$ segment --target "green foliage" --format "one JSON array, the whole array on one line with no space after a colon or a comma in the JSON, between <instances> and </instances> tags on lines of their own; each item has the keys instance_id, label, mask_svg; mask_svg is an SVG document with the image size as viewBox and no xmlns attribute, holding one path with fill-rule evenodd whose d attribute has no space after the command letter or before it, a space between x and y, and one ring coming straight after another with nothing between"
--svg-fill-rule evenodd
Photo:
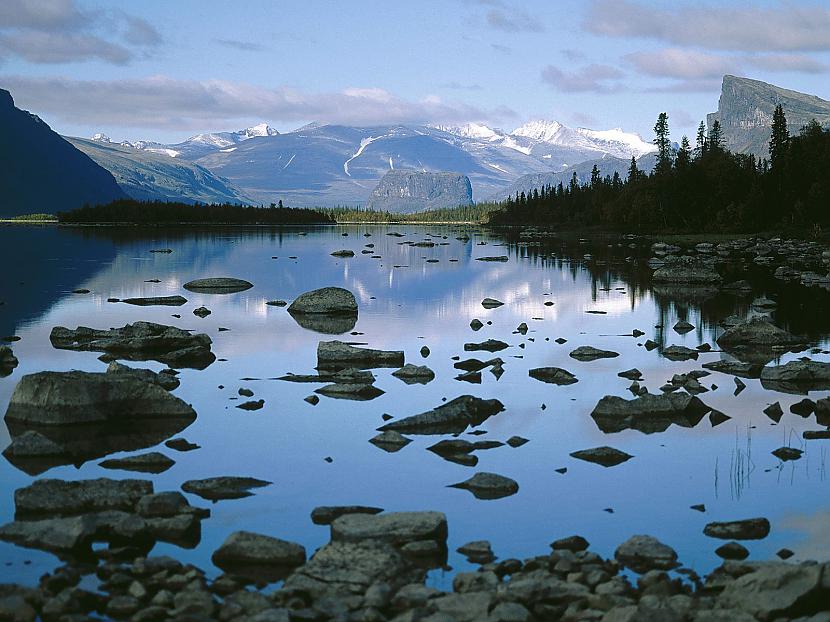
<instances>
[{"instance_id":1,"label":"green foliage","mask_svg":"<svg viewBox=\"0 0 830 622\"><path fill-rule=\"evenodd\" d=\"M770 165L774 170L785 157L790 137L788 132L786 117L782 105L778 104L774 110L771 129L771 136L769 144Z\"/></svg>"},{"instance_id":2,"label":"green foliage","mask_svg":"<svg viewBox=\"0 0 830 622\"><path fill-rule=\"evenodd\" d=\"M60 223L176 224L181 223L218 224L334 224L334 219L318 210L280 207L274 206L270 208L254 207L229 204L194 205L182 203L157 201L146 202L129 199L122 199L103 205L87 206L68 212L62 212L57 215Z\"/></svg>"},{"instance_id":3,"label":"green foliage","mask_svg":"<svg viewBox=\"0 0 830 622\"><path fill-rule=\"evenodd\" d=\"M57 220L57 217L51 214L38 213L34 214L31 214L9 217L5 219L0 219L12 222L53 222Z\"/></svg>"},{"instance_id":4,"label":"green foliage","mask_svg":"<svg viewBox=\"0 0 830 622\"><path fill-rule=\"evenodd\" d=\"M501 209L501 204L491 203L483 203L471 206L463 206L405 214L399 214L382 211L345 207L322 209L323 213L341 223L395 223L418 222L484 222L491 212Z\"/></svg>"},{"instance_id":5,"label":"green foliage","mask_svg":"<svg viewBox=\"0 0 830 622\"><path fill-rule=\"evenodd\" d=\"M750 155L734 154L724 148L719 124L715 122L707 138L698 137L698 147L692 154L688 140L682 141L674 165L662 173L644 174L633 159L626 180L607 177L584 184L541 188L530 195L523 194L502 203L502 209L490 215L490 224L507 225L527 224L565 227L599 227L633 231L724 232L772 230L784 227L811 230L826 228L830 222L830 132L814 122L804 127L798 136L790 137L778 163L772 168Z\"/></svg>"},{"instance_id":6,"label":"green foliage","mask_svg":"<svg viewBox=\"0 0 830 622\"><path fill-rule=\"evenodd\" d=\"M671 143L669 137L669 133L668 116L666 112L661 112L654 127L655 136L653 143L657 148L657 162L655 168L655 172L662 174L668 172L671 168Z\"/></svg>"}]
</instances>

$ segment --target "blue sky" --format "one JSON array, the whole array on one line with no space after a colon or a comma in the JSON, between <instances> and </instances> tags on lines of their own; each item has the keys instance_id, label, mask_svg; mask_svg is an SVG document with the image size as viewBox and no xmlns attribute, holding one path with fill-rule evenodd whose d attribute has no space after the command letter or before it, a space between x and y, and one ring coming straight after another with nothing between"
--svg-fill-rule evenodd
<instances>
[{"instance_id":1,"label":"blue sky","mask_svg":"<svg viewBox=\"0 0 830 622\"><path fill-rule=\"evenodd\" d=\"M93 0L1 0L0 5L0 87L10 89L18 105L37 113L61 133L86 136L101 130L116 139L176 141L200 131L233 130L265 120L282 132L312 121L355 124L484 122L508 130L536 117L597 129L620 127L649 137L658 112L668 111L673 139L692 133L701 118L716 107L722 73L743 75L830 99L830 5L825 2L649 2L645 0L567 0L559 1L455 0L410 2L303 0L268 1L155 0L102 2Z\"/></svg>"}]
</instances>

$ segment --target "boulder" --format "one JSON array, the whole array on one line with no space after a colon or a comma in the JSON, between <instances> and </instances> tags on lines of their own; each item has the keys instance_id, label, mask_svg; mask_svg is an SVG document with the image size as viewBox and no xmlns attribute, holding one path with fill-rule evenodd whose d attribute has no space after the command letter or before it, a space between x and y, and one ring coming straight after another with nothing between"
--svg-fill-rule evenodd
<instances>
[{"instance_id":1,"label":"boulder","mask_svg":"<svg viewBox=\"0 0 830 622\"><path fill-rule=\"evenodd\" d=\"M288 308L289 313L298 314L354 315L358 314L358 306L354 295L348 290L338 287L326 287L303 293L297 297Z\"/></svg>"},{"instance_id":2,"label":"boulder","mask_svg":"<svg viewBox=\"0 0 830 622\"><path fill-rule=\"evenodd\" d=\"M0 377L4 377L10 375L17 366L19 362L15 356L11 348L7 346L0 346Z\"/></svg>"},{"instance_id":3,"label":"boulder","mask_svg":"<svg viewBox=\"0 0 830 622\"><path fill-rule=\"evenodd\" d=\"M215 501L225 499L235 499L244 498L252 495L249 489L269 486L271 482L249 477L221 476L195 480L188 480L182 484L182 490L208 500Z\"/></svg>"},{"instance_id":4,"label":"boulder","mask_svg":"<svg viewBox=\"0 0 830 622\"><path fill-rule=\"evenodd\" d=\"M213 278L208 278L198 279L185 283L183 287L192 292L208 294L226 294L239 292L247 290L253 287L252 283L241 279L225 277L217 277Z\"/></svg>"},{"instance_id":5,"label":"boulder","mask_svg":"<svg viewBox=\"0 0 830 622\"><path fill-rule=\"evenodd\" d=\"M160 473L166 471L174 465L175 461L160 452L151 452L147 453L118 459L110 459L102 461L99 465L103 468L153 473Z\"/></svg>"},{"instance_id":6,"label":"boulder","mask_svg":"<svg viewBox=\"0 0 830 622\"><path fill-rule=\"evenodd\" d=\"M146 322L136 322L120 328L101 330L83 327L72 330L62 327L53 328L50 335L50 340L54 348L68 350L104 352L113 359L144 360L155 360L176 367L187 367L203 369L216 360L210 349L212 341L209 336L202 334L193 335L179 328Z\"/></svg>"},{"instance_id":7,"label":"boulder","mask_svg":"<svg viewBox=\"0 0 830 622\"><path fill-rule=\"evenodd\" d=\"M664 348L661 353L664 357L670 360L674 361L697 360L699 355L699 351L684 346L672 345Z\"/></svg>"},{"instance_id":8,"label":"boulder","mask_svg":"<svg viewBox=\"0 0 830 622\"><path fill-rule=\"evenodd\" d=\"M333 521L342 516L349 514L369 514L373 515L383 512L382 508L367 506L353 505L351 506L320 506L313 509L311 513L312 522L317 525L330 525Z\"/></svg>"},{"instance_id":9,"label":"boulder","mask_svg":"<svg viewBox=\"0 0 830 622\"><path fill-rule=\"evenodd\" d=\"M537 380L547 383L559 385L569 385L578 382L578 379L571 373L563 369L555 367L543 367L541 368L535 368L528 371L529 376Z\"/></svg>"},{"instance_id":10,"label":"boulder","mask_svg":"<svg viewBox=\"0 0 830 622\"><path fill-rule=\"evenodd\" d=\"M223 570L245 577L255 578L259 580L277 580L286 576L294 569L306 562L306 552L304 547L298 544L270 536L244 531L238 531L229 535L222 545L212 554L211 561Z\"/></svg>"},{"instance_id":11,"label":"boulder","mask_svg":"<svg viewBox=\"0 0 830 622\"><path fill-rule=\"evenodd\" d=\"M17 518L27 518L43 516L68 516L110 510L131 511L142 497L153 492L153 485L151 481L131 479L117 480L104 478L90 480L68 481L56 479L45 479L37 480L30 485L16 490L14 495Z\"/></svg>"},{"instance_id":12,"label":"boulder","mask_svg":"<svg viewBox=\"0 0 830 622\"><path fill-rule=\"evenodd\" d=\"M809 391L817 391L830 390L830 362L824 362L802 359L789 362L783 365L763 367L760 376L762 386L767 389L789 393L805 393Z\"/></svg>"},{"instance_id":13,"label":"boulder","mask_svg":"<svg viewBox=\"0 0 830 622\"><path fill-rule=\"evenodd\" d=\"M412 441L408 438L395 431L389 430L380 433L368 441L389 453L393 453L398 451L404 447Z\"/></svg>"},{"instance_id":14,"label":"boulder","mask_svg":"<svg viewBox=\"0 0 830 622\"><path fill-rule=\"evenodd\" d=\"M729 540L752 540L763 539L769 534L770 528L770 522L765 518L754 518L750 519L726 522L712 522L707 524L704 529L704 534L710 537Z\"/></svg>"},{"instance_id":15,"label":"boulder","mask_svg":"<svg viewBox=\"0 0 830 622\"><path fill-rule=\"evenodd\" d=\"M363 368L390 367L400 367L404 365L404 351L386 351L367 348L362 348L340 341L322 341L318 343L317 354L318 369L345 367Z\"/></svg>"},{"instance_id":16,"label":"boulder","mask_svg":"<svg viewBox=\"0 0 830 622\"><path fill-rule=\"evenodd\" d=\"M618 465L634 457L627 453L608 446L602 446L596 448L581 450L570 453L571 457L601 465L606 468Z\"/></svg>"},{"instance_id":17,"label":"boulder","mask_svg":"<svg viewBox=\"0 0 830 622\"><path fill-rule=\"evenodd\" d=\"M477 426L490 417L499 413L504 409L503 403L496 399L487 400L465 394L431 410L386 424L377 430L384 431L388 430L418 434L434 434L457 433L463 432L469 426Z\"/></svg>"},{"instance_id":18,"label":"boulder","mask_svg":"<svg viewBox=\"0 0 830 622\"><path fill-rule=\"evenodd\" d=\"M450 487L468 490L478 499L487 500L493 500L498 499L516 494L519 489L519 485L515 480L498 474L485 472L478 472L470 478L462 482L450 485Z\"/></svg>"},{"instance_id":19,"label":"boulder","mask_svg":"<svg viewBox=\"0 0 830 622\"><path fill-rule=\"evenodd\" d=\"M715 285L720 284L723 279L709 262L691 257L685 256L681 257L665 257L667 263L653 272L653 279L656 283L679 284L687 284L696 286Z\"/></svg>"},{"instance_id":20,"label":"boulder","mask_svg":"<svg viewBox=\"0 0 830 622\"><path fill-rule=\"evenodd\" d=\"M41 372L25 376L19 381L11 397L5 417L6 421L17 422L29 425L56 426L86 424L122 423L126 421L141 419L183 419L191 422L197 415L190 406L155 383L146 382L129 373L97 373L72 371L68 372Z\"/></svg>"},{"instance_id":21,"label":"boulder","mask_svg":"<svg viewBox=\"0 0 830 622\"><path fill-rule=\"evenodd\" d=\"M370 514L363 513L355 514L347 514L335 519L331 524L331 542L384 542L400 545L421 541L433 541L445 547L448 530L446 517L443 513L426 511L427 512L401 512Z\"/></svg>"},{"instance_id":22,"label":"boulder","mask_svg":"<svg viewBox=\"0 0 830 622\"><path fill-rule=\"evenodd\" d=\"M411 364L407 364L402 367L391 374L407 384L427 384L435 378L435 374L428 366L418 366Z\"/></svg>"},{"instance_id":23,"label":"boulder","mask_svg":"<svg viewBox=\"0 0 830 622\"><path fill-rule=\"evenodd\" d=\"M651 536L645 535L635 535L627 540L616 549L614 556L619 563L639 573L644 573L650 570L669 570L678 566L677 553L670 547Z\"/></svg>"},{"instance_id":24,"label":"boulder","mask_svg":"<svg viewBox=\"0 0 830 622\"><path fill-rule=\"evenodd\" d=\"M696 426L711 409L698 398L684 392L676 392L659 395L645 394L629 400L616 396L606 396L600 399L591 414L598 427L605 433L618 432L627 429L636 429L647 434L664 431L672 424L689 428Z\"/></svg>"},{"instance_id":25,"label":"boulder","mask_svg":"<svg viewBox=\"0 0 830 622\"><path fill-rule=\"evenodd\" d=\"M503 350L509 347L509 344L499 340L490 339L479 343L464 343L464 351L482 351L495 352Z\"/></svg>"},{"instance_id":26,"label":"boulder","mask_svg":"<svg viewBox=\"0 0 830 622\"><path fill-rule=\"evenodd\" d=\"M754 565L751 571L728 583L718 598L718 606L725 608L734 608L750 614L761 620L784 619L792 619L826 610L827 597L829 591L821 577L828 572L827 567L817 564L790 565L779 562L768 562Z\"/></svg>"},{"instance_id":27,"label":"boulder","mask_svg":"<svg viewBox=\"0 0 830 622\"><path fill-rule=\"evenodd\" d=\"M346 399L358 401L366 401L374 399L385 393L384 391L373 385L360 383L359 384L345 383L333 383L317 389L316 388L315 393L337 399Z\"/></svg>"},{"instance_id":28,"label":"boulder","mask_svg":"<svg viewBox=\"0 0 830 622\"><path fill-rule=\"evenodd\" d=\"M580 361L588 362L603 358L614 358L619 356L619 353L611 351L599 349L589 346L581 346L569 353L570 357Z\"/></svg>"},{"instance_id":29,"label":"boulder","mask_svg":"<svg viewBox=\"0 0 830 622\"><path fill-rule=\"evenodd\" d=\"M147 382L159 385L166 390L171 391L179 387L180 382L174 373L166 373L173 370L168 370L157 373L148 369L143 369L131 368L121 364L116 361L112 361L107 368L107 374L119 375L123 377L132 377Z\"/></svg>"},{"instance_id":30,"label":"boulder","mask_svg":"<svg viewBox=\"0 0 830 622\"><path fill-rule=\"evenodd\" d=\"M762 317L756 317L728 329L715 341L723 348L742 345L777 346L790 346L803 343L804 339L796 336L774 325Z\"/></svg>"}]
</instances>

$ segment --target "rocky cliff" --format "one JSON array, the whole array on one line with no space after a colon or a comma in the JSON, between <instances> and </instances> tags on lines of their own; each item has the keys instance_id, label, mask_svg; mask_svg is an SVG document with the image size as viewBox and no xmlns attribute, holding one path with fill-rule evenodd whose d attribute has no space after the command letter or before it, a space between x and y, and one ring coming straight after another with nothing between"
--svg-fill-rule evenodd
<instances>
[{"instance_id":1,"label":"rocky cliff","mask_svg":"<svg viewBox=\"0 0 830 622\"><path fill-rule=\"evenodd\" d=\"M0 186L2 193L0 200L0 217L39 213L49 213L81 207L84 203L97 204L125 197L112 175L66 141L38 117L16 107L9 91L0 89Z\"/></svg>"},{"instance_id":2,"label":"rocky cliff","mask_svg":"<svg viewBox=\"0 0 830 622\"><path fill-rule=\"evenodd\" d=\"M730 75L724 75L718 111L707 115L707 123L710 129L716 119L720 121L727 148L734 152L752 153L759 157L768 157L768 143L770 138L772 117L775 106L780 103L783 107L791 134L797 134L802 127L814 118L826 127L830 126L830 102L817 97L786 89L759 81Z\"/></svg>"},{"instance_id":3,"label":"rocky cliff","mask_svg":"<svg viewBox=\"0 0 830 622\"><path fill-rule=\"evenodd\" d=\"M406 170L392 170L386 173L372 192L367 205L368 209L398 213L410 213L422 211L472 205L472 190L469 178L459 173L439 172L425 172Z\"/></svg>"}]
</instances>

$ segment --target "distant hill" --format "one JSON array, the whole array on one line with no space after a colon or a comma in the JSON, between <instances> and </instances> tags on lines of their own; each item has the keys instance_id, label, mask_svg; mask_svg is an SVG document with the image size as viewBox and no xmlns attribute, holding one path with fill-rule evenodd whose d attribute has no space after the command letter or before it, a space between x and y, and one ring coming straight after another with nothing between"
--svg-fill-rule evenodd
<instances>
[{"instance_id":1,"label":"distant hill","mask_svg":"<svg viewBox=\"0 0 830 622\"><path fill-rule=\"evenodd\" d=\"M768 146L771 132L772 116L776 105L780 103L783 107L791 134L797 134L802 127L814 118L825 127L830 127L830 102L815 96L786 89L757 80L729 75L724 75L717 113L707 114L707 123L710 129L716 119L720 121L727 148L736 153L751 153L761 158L768 157Z\"/></svg>"},{"instance_id":2,"label":"distant hill","mask_svg":"<svg viewBox=\"0 0 830 622\"><path fill-rule=\"evenodd\" d=\"M470 179L461 174L448 172L436 173L406 170L394 170L386 173L372 192L367 206L368 210L385 211L392 213L411 213L473 205Z\"/></svg>"},{"instance_id":3,"label":"distant hill","mask_svg":"<svg viewBox=\"0 0 830 622\"><path fill-rule=\"evenodd\" d=\"M55 132L37 116L15 107L11 93L0 88L0 186L2 193L0 200L0 217L37 213L49 213L78 208L86 203L93 204L103 203L127 197L111 174Z\"/></svg>"}]
</instances>

